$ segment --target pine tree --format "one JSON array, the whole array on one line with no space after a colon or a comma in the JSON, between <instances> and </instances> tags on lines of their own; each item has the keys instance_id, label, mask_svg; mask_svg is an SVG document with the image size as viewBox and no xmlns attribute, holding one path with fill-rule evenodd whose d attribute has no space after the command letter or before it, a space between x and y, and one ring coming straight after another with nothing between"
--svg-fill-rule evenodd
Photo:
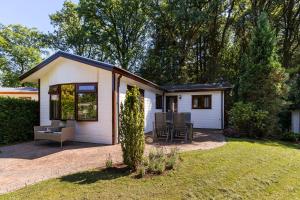
<instances>
[{"instance_id":1,"label":"pine tree","mask_svg":"<svg viewBox=\"0 0 300 200\"><path fill-rule=\"evenodd\" d=\"M132 89L127 91L125 100L124 104L121 104L121 117L120 115L121 122L120 135L120 139L123 155L123 159L125 164L126 164L131 168L135 169L141 163L143 156L145 143L144 132L144 115L142 102L140 98L140 94L139 90L136 86Z\"/></svg>"},{"instance_id":2,"label":"pine tree","mask_svg":"<svg viewBox=\"0 0 300 200\"><path fill-rule=\"evenodd\" d=\"M276 52L276 39L273 31L271 27L266 14L262 13L258 19L256 28L255 29L249 46L248 53L244 56L243 69L239 84L239 96L241 101L254 104L258 110L263 110L269 112L270 131L276 124L277 115L283 104L283 98L286 93L286 86L285 82L287 77L279 61Z\"/></svg>"}]
</instances>

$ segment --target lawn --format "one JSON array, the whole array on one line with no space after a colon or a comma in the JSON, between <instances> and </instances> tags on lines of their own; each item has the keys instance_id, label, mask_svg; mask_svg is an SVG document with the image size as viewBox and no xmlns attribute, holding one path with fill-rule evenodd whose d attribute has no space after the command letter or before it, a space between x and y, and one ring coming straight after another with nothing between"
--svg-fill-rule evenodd
<instances>
[{"instance_id":1,"label":"lawn","mask_svg":"<svg viewBox=\"0 0 300 200\"><path fill-rule=\"evenodd\" d=\"M300 155L299 146L290 144L273 141L242 140L238 139L229 139L229 142L225 146L211 150L186 152L181 154L183 161L178 169L163 176L158 176L150 178L137 179L128 173L120 171L114 172L102 170L89 171L46 181L37 184L0 197L0 199L101 199L207 199L300 199Z\"/></svg>"}]
</instances>

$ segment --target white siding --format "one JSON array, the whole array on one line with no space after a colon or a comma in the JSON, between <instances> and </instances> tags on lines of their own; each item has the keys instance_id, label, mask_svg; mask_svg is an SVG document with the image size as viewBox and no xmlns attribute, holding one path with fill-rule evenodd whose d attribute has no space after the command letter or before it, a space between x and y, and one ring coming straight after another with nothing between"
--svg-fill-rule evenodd
<instances>
[{"instance_id":1,"label":"white siding","mask_svg":"<svg viewBox=\"0 0 300 200\"><path fill-rule=\"evenodd\" d=\"M292 132L299 133L300 133L300 110L294 110L296 111L292 111L292 125L291 129L292 127Z\"/></svg>"},{"instance_id":2,"label":"white siding","mask_svg":"<svg viewBox=\"0 0 300 200\"><path fill-rule=\"evenodd\" d=\"M126 95L127 85L131 85L133 86L135 85L140 88L144 90L144 121L145 123L144 128L144 132L146 133L152 131L153 127L154 117L154 113L157 112L162 112L162 109L156 109L156 94L162 94L162 91L158 90L155 89L141 83L134 81L134 80L123 77L122 77L120 82L119 97L120 105L124 102Z\"/></svg>"},{"instance_id":3,"label":"white siding","mask_svg":"<svg viewBox=\"0 0 300 200\"><path fill-rule=\"evenodd\" d=\"M49 115L49 96L48 91L50 85L66 83L95 82L98 82L98 122L76 122L76 133L75 140L77 141L97 143L110 144L112 143L112 73L109 71L94 67L81 63L74 61L60 58L54 62L49 64L47 72L41 76L41 106L40 104L41 116L40 114L41 125L46 125L50 124Z\"/></svg>"},{"instance_id":4,"label":"white siding","mask_svg":"<svg viewBox=\"0 0 300 200\"><path fill-rule=\"evenodd\" d=\"M223 116L221 105L222 92L220 91L208 91L206 92L192 92L170 93L166 93L165 96L169 96L176 95L178 96L178 112L191 112L191 120L194 125L194 128L201 128L218 129L222 129L222 114ZM192 109L192 95L212 95L212 108L210 109ZM181 99L180 100L179 95L181 95Z\"/></svg>"}]
</instances>

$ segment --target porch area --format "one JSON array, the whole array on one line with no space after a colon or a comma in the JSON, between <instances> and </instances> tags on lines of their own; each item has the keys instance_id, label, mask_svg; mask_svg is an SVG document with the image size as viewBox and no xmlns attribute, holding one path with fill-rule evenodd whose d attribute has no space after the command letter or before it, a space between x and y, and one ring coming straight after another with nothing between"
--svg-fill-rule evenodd
<instances>
[{"instance_id":1,"label":"porch area","mask_svg":"<svg viewBox=\"0 0 300 200\"><path fill-rule=\"evenodd\" d=\"M120 145L103 145L87 143L71 142L66 142L62 149L59 143L44 141L38 141L37 143L33 142L29 142L15 145L0 147L0 194L15 190L31 184L52 178L60 177L66 175L91 169L105 167L106 160L110 154L114 163L122 163L122 153ZM195 129L193 141L190 143L184 143L178 142L172 143L168 143L164 141L154 141L150 135L146 135L146 154L152 147L162 147L168 149L175 147L179 148L180 151L203 150L219 147L226 143L225 138L219 130L205 130Z\"/></svg>"}]
</instances>

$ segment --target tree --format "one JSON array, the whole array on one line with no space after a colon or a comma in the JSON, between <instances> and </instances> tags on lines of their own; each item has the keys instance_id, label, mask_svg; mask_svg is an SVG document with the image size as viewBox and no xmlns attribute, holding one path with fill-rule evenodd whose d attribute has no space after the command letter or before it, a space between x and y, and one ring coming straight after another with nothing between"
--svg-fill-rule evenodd
<instances>
[{"instance_id":1,"label":"tree","mask_svg":"<svg viewBox=\"0 0 300 200\"><path fill-rule=\"evenodd\" d=\"M45 53L45 49L46 45L44 41L44 35L34 28L30 29L20 25L11 25L7 26L0 26L0 70L1 72L0 77L0 81L3 86L7 86L14 87L21 85L18 78L19 76L27 71L40 62L41 62L41 54Z\"/></svg>"},{"instance_id":2,"label":"tree","mask_svg":"<svg viewBox=\"0 0 300 200\"><path fill-rule=\"evenodd\" d=\"M94 38L87 26L85 24L83 17L79 15L78 9L78 5L74 3L69 1L65 1L61 10L51 15L50 16L51 23L54 28L54 33L49 33L48 37L48 41L51 47L55 49L59 49L64 51L68 51L76 54L82 56L95 59L99 59L105 61L106 59L102 52L101 47L99 43L96 38Z\"/></svg>"},{"instance_id":3,"label":"tree","mask_svg":"<svg viewBox=\"0 0 300 200\"><path fill-rule=\"evenodd\" d=\"M123 159L125 164L126 164L131 168L137 169L135 168L141 163L143 156L145 143L144 134L144 117L143 106L141 106L142 101L140 99L140 93L138 88L134 87L133 89L127 91L125 100L124 104L121 104L121 114L120 119L121 117L120 139L123 155Z\"/></svg>"},{"instance_id":4,"label":"tree","mask_svg":"<svg viewBox=\"0 0 300 200\"><path fill-rule=\"evenodd\" d=\"M243 71L240 76L239 91L240 99L247 103L251 103L256 106L256 109L266 111L269 113L269 118L270 126L274 126L277 118L276 117L283 104L283 98L286 93L286 86L285 82L287 77L278 59L276 52L276 39L273 31L269 23L266 13L262 13L259 17L257 23L257 27L254 31L250 44L248 52L244 57L243 67Z\"/></svg>"},{"instance_id":5,"label":"tree","mask_svg":"<svg viewBox=\"0 0 300 200\"><path fill-rule=\"evenodd\" d=\"M101 48L105 51L107 56L111 62L118 65L127 70L133 70L138 61L143 54L145 42L145 38L147 29L147 6L146 4L147 0L130 0L126 1L122 0L80 0L80 13L93 37L97 38L97 42L101 44Z\"/></svg>"}]
</instances>

